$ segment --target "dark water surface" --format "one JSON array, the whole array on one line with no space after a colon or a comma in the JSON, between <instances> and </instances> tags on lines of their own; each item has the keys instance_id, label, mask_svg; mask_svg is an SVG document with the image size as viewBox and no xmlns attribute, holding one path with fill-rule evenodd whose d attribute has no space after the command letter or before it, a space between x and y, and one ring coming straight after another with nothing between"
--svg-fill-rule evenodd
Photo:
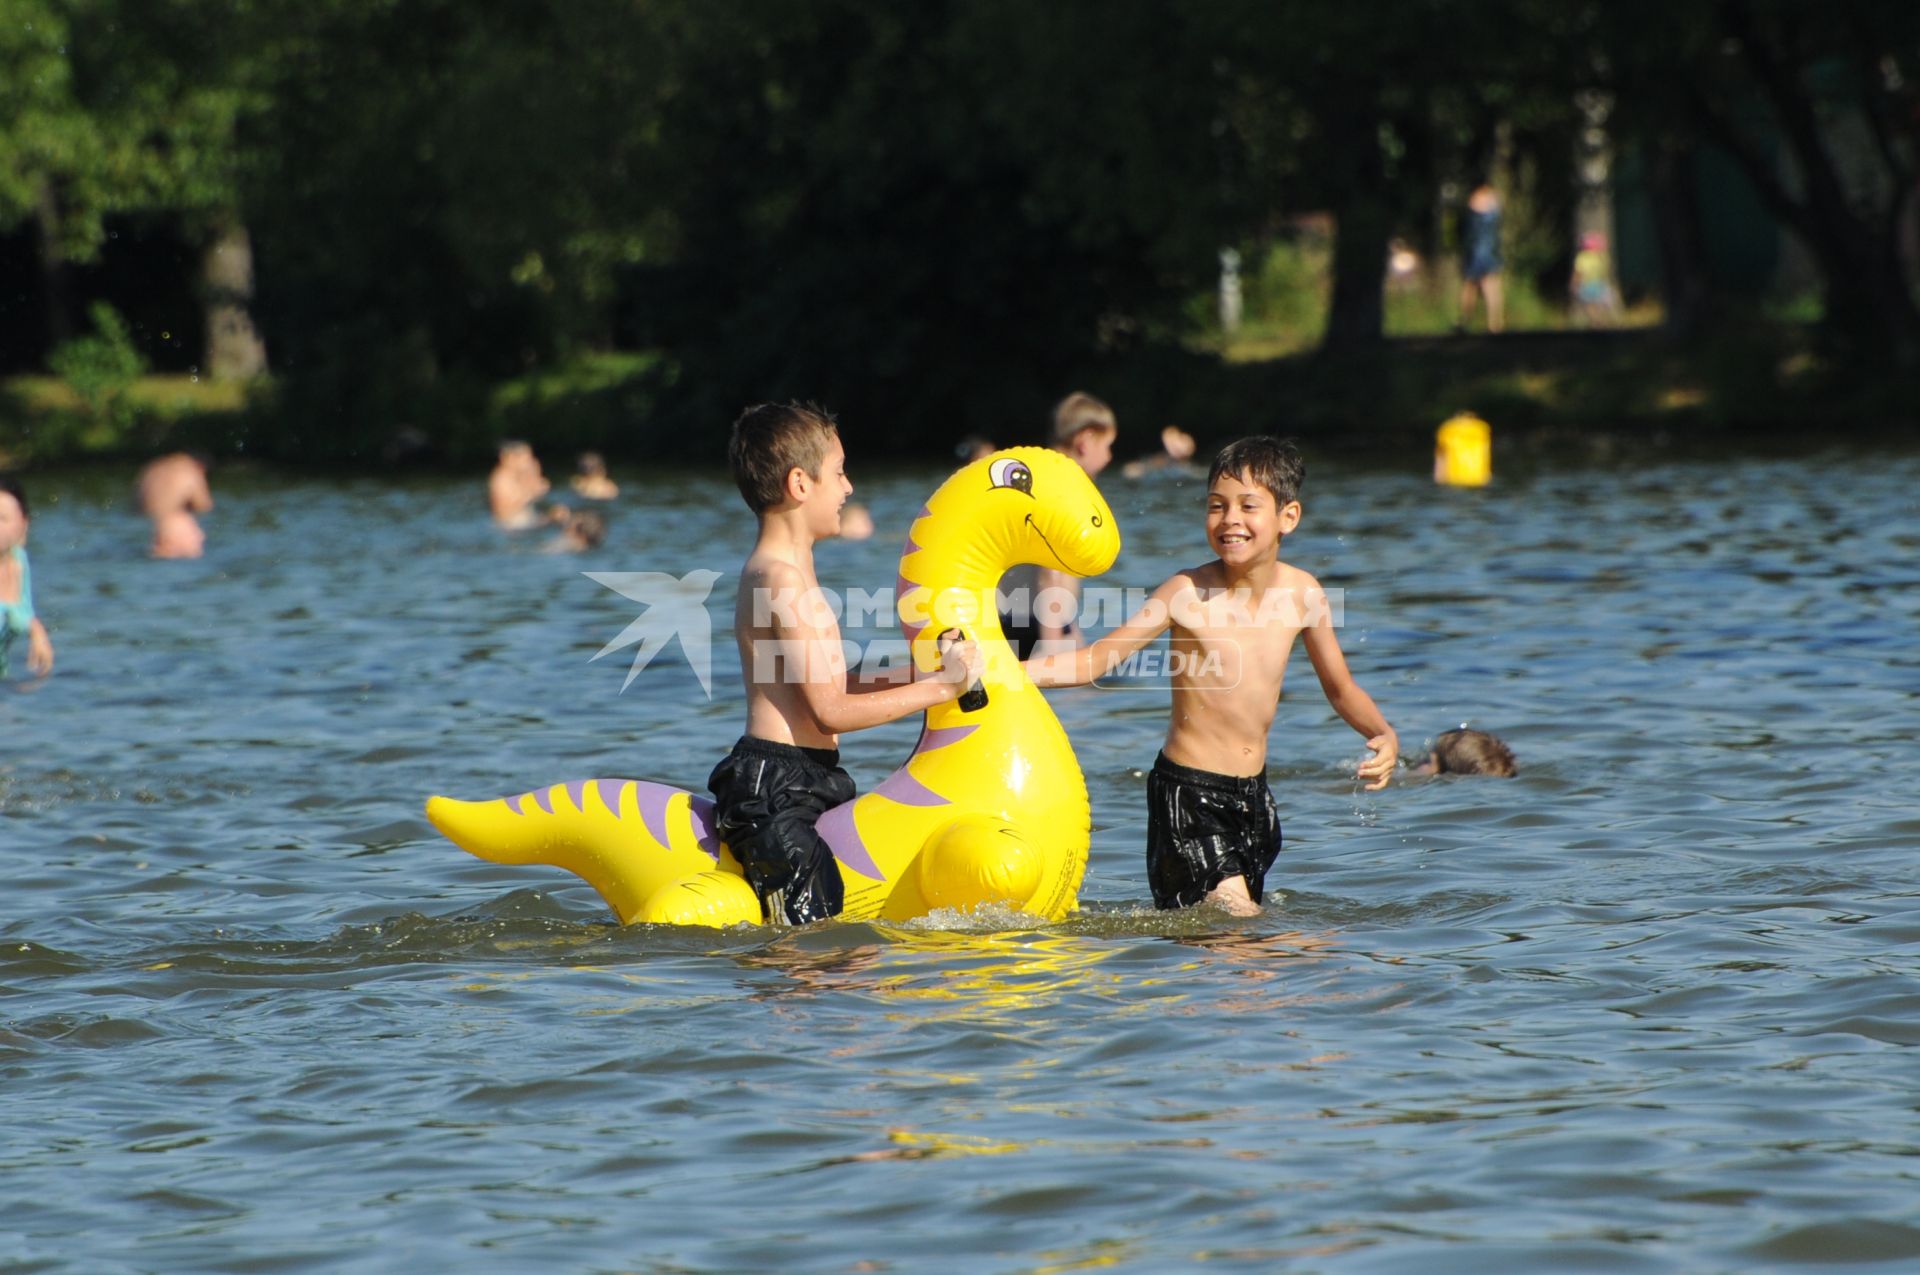
<instances>
[{"instance_id":1,"label":"dark water surface","mask_svg":"<svg viewBox=\"0 0 1920 1275\"><path fill-rule=\"evenodd\" d=\"M1462 720L1499 731L1521 755L1520 779L1415 781L1369 795L1349 775L1362 751L1297 658L1270 767L1290 847L1270 879L1285 899L1254 920L1150 911L1143 876L1144 777L1165 723L1163 695L1089 690L1055 693L1088 775L1097 824L1083 911L1066 923L708 932L613 927L591 889L555 871L485 865L440 840L419 812L427 793L486 797L583 775L644 775L697 787L737 733L741 703L729 654L710 703L683 660L658 661L622 696L627 657L587 662L637 611L580 571L734 569L751 526L719 477L630 478L606 549L575 559L503 539L480 516L479 484L305 483L221 474L205 561L149 563L118 473L46 478L33 486L35 581L61 660L50 682L0 688L0 1272L507 1270L642 1272L1177 1269L1391 1272L1920 1270L1920 457L1837 453L1791 461L1679 462L1508 475L1490 492L1438 492L1421 478L1318 466L1289 558L1348 590L1344 647L1412 751ZM1202 553L1195 485L1106 483L1129 543L1111 581L1146 587ZM882 587L931 473L863 482L881 536L819 551L828 582ZM848 738L849 768L870 786L911 747L913 725Z\"/></svg>"}]
</instances>

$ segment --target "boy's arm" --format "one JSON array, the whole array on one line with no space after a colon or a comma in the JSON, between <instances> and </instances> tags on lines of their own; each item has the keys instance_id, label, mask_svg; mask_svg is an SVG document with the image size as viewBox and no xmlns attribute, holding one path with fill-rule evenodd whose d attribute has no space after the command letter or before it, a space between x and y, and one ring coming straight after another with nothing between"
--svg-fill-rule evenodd
<instances>
[{"instance_id":1,"label":"boy's arm","mask_svg":"<svg viewBox=\"0 0 1920 1275\"><path fill-rule=\"evenodd\" d=\"M978 652L971 642L956 643L942 653L942 666L932 678L874 689L857 689L847 667L838 626L815 590L811 603L800 604L791 615L773 617L774 638L791 657L775 664L787 677L800 672L799 696L822 731L834 734L856 731L890 722L958 698L981 673ZM769 573L768 586L799 585L799 573Z\"/></svg>"},{"instance_id":2,"label":"boy's arm","mask_svg":"<svg viewBox=\"0 0 1920 1275\"><path fill-rule=\"evenodd\" d=\"M1138 611L1113 632L1093 643L1074 650L1030 658L1023 666L1035 685L1043 688L1083 685L1108 674L1123 660L1160 636L1169 626L1173 598L1190 583L1183 572L1160 585Z\"/></svg>"},{"instance_id":3,"label":"boy's arm","mask_svg":"<svg viewBox=\"0 0 1920 1275\"><path fill-rule=\"evenodd\" d=\"M1325 607L1309 607L1317 617L1303 632L1306 650L1330 706L1363 737L1374 755L1359 765L1358 774L1369 781L1368 790L1382 789L1390 782L1398 756L1398 737L1370 696L1352 678ZM1308 577L1309 602L1320 585Z\"/></svg>"}]
</instances>

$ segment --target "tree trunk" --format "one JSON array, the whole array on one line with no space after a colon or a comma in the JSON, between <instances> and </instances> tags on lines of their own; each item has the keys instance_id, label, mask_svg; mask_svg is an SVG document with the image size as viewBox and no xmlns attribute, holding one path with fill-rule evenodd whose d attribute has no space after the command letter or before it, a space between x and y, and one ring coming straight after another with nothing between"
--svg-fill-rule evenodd
<instances>
[{"instance_id":1,"label":"tree trunk","mask_svg":"<svg viewBox=\"0 0 1920 1275\"><path fill-rule=\"evenodd\" d=\"M1355 350L1380 343L1384 330L1384 279L1393 221L1375 120L1360 116L1336 116L1328 121L1330 148L1342 170L1334 175L1336 231L1333 258L1330 309L1321 347L1323 351Z\"/></svg>"},{"instance_id":2,"label":"tree trunk","mask_svg":"<svg viewBox=\"0 0 1920 1275\"><path fill-rule=\"evenodd\" d=\"M1666 328L1678 335L1691 335L1708 325L1718 305L1707 267L1706 239L1700 216L1696 188L1695 149L1689 142L1668 145L1654 144L1648 162L1648 194L1658 239Z\"/></svg>"},{"instance_id":3,"label":"tree trunk","mask_svg":"<svg viewBox=\"0 0 1920 1275\"><path fill-rule=\"evenodd\" d=\"M1909 366L1920 364L1920 311L1889 250L1895 242L1892 227L1856 214L1845 193L1845 185L1823 135L1816 109L1789 54L1766 37L1746 0L1732 0L1721 9L1725 24L1780 126L1798 169L1803 197L1794 199L1757 149L1746 142L1730 119L1710 119L1709 124L1748 173L1762 196L1804 240L1823 270L1829 323L1868 350ZM1897 215L1897 202L1885 215Z\"/></svg>"},{"instance_id":4,"label":"tree trunk","mask_svg":"<svg viewBox=\"0 0 1920 1275\"><path fill-rule=\"evenodd\" d=\"M38 185L35 204L36 246L41 276L48 351L56 348L72 338L74 332L71 288L66 261L61 250L60 217L57 196L51 183L43 180Z\"/></svg>"},{"instance_id":5,"label":"tree trunk","mask_svg":"<svg viewBox=\"0 0 1920 1275\"><path fill-rule=\"evenodd\" d=\"M253 296L253 260L248 230L235 219L223 222L202 256L202 298L205 320L205 358L209 373L213 380L248 380L263 374L268 369L265 345L252 320L250 308Z\"/></svg>"}]
</instances>

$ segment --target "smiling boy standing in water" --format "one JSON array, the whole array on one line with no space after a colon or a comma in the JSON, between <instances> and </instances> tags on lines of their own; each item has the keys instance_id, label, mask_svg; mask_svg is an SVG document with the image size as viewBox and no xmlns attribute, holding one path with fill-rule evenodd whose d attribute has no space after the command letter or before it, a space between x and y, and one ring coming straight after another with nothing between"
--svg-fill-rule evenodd
<instances>
[{"instance_id":1,"label":"smiling boy standing in water","mask_svg":"<svg viewBox=\"0 0 1920 1275\"><path fill-rule=\"evenodd\" d=\"M1253 436L1221 450L1209 472L1205 527L1216 560L1178 572L1158 587L1143 607L1112 634L1078 650L1033 659L1024 666L1039 687L1081 685L1111 673L1126 659L1170 629L1171 714L1164 745L1149 776L1148 875L1157 907L1174 908L1212 901L1238 916L1257 913L1268 871L1282 846L1277 809L1265 778L1268 740L1294 641L1300 636L1331 707L1363 737L1372 753L1357 769L1371 791L1388 785L1398 758L1398 738L1370 696L1353 679L1338 643L1327 597L1313 576L1278 559L1281 541L1300 524L1304 464L1293 442Z\"/></svg>"}]
</instances>

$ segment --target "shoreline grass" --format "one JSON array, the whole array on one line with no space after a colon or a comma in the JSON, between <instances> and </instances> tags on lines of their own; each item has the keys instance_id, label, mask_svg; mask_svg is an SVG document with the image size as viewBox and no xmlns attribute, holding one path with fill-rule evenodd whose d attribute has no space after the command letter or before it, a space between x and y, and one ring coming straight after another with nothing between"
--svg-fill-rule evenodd
<instances>
[{"instance_id":1,"label":"shoreline grass","mask_svg":"<svg viewBox=\"0 0 1920 1275\"><path fill-rule=\"evenodd\" d=\"M1119 407L1128 444L1144 444L1165 424L1179 424L1209 442L1253 432L1290 432L1328 450L1363 452L1378 443L1423 437L1452 412L1469 409L1491 421L1502 440L1579 443L1582 437L1669 447L1741 447L1893 436L1920 417L1920 390L1911 374L1862 372L1826 346L1817 326L1757 320L1683 340L1655 326L1510 331L1501 335L1405 334L1352 353L1300 352L1261 358L1259 333L1227 349L1156 346L1083 364L1062 381L1093 388ZM271 383L222 383L178 375L142 377L127 390L128 411L90 416L82 399L56 377L22 376L0 380L0 468L120 460L182 447L228 458L263 454L298 461L300 440L277 437ZM467 463L500 436L519 436L556 453L590 446L616 456L704 460L708 433L685 428L659 400L672 370L653 352L597 352L492 387L477 420L463 421L459 439L432 439L416 460L429 465ZM944 454L945 435L934 430L921 451ZM882 442L875 454L910 455ZM390 463L369 455L368 470Z\"/></svg>"}]
</instances>

